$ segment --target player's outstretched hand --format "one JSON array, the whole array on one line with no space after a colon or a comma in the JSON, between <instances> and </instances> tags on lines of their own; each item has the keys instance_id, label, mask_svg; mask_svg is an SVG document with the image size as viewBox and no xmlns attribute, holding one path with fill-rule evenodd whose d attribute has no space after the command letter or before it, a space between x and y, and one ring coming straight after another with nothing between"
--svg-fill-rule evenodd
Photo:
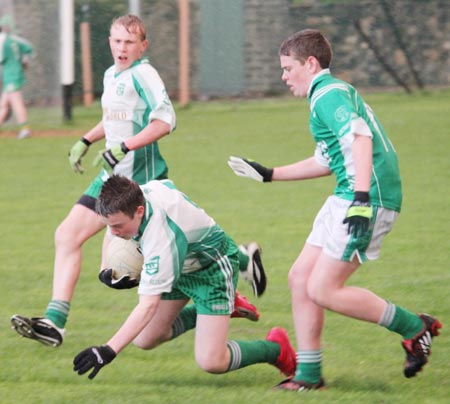
<instances>
[{"instance_id":1,"label":"player's outstretched hand","mask_svg":"<svg viewBox=\"0 0 450 404\"><path fill-rule=\"evenodd\" d=\"M273 168L267 168L258 163L254 161L243 158L232 156L230 156L228 160L228 164L235 174L242 177L247 177L260 182L271 182L273 174Z\"/></svg>"},{"instance_id":2,"label":"player's outstretched hand","mask_svg":"<svg viewBox=\"0 0 450 404\"><path fill-rule=\"evenodd\" d=\"M110 346L106 345L100 346L93 346L82 351L74 358L73 363L74 367L72 369L80 375L81 375L87 372L92 368L94 369L88 376L89 379L93 379L95 377L102 367L108 364L116 357L116 353Z\"/></svg>"},{"instance_id":3,"label":"player's outstretched hand","mask_svg":"<svg viewBox=\"0 0 450 404\"><path fill-rule=\"evenodd\" d=\"M97 167L101 167L107 171L110 175L112 173L114 168L125 156L129 150L123 141L120 145L116 145L108 149L99 151L93 162L93 166Z\"/></svg>"},{"instance_id":4,"label":"player's outstretched hand","mask_svg":"<svg viewBox=\"0 0 450 404\"><path fill-rule=\"evenodd\" d=\"M343 223L348 225L348 233L357 238L362 236L368 231L371 217L372 217L372 207L370 203L369 196L368 192L355 192L354 199L347 212L346 218L344 219Z\"/></svg>"},{"instance_id":5,"label":"player's outstretched hand","mask_svg":"<svg viewBox=\"0 0 450 404\"><path fill-rule=\"evenodd\" d=\"M98 276L100 281L109 287L116 289L128 289L133 288L138 286L139 282L135 279L130 278L130 275L123 275L118 279L114 279L112 275L113 275L113 270L109 268L110 269L104 269L100 271Z\"/></svg>"},{"instance_id":6,"label":"player's outstretched hand","mask_svg":"<svg viewBox=\"0 0 450 404\"><path fill-rule=\"evenodd\" d=\"M69 162L74 172L82 174L84 170L82 167L81 162L82 157L86 154L91 144L92 143L83 137L75 143L70 150L68 154L69 158Z\"/></svg>"}]
</instances>

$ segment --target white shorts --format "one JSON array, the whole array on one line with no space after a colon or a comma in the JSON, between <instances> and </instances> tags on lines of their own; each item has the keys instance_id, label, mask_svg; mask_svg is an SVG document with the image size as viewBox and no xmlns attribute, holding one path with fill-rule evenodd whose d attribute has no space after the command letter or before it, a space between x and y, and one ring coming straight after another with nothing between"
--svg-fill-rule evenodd
<instances>
[{"instance_id":1,"label":"white shorts","mask_svg":"<svg viewBox=\"0 0 450 404\"><path fill-rule=\"evenodd\" d=\"M352 202L332 195L328 198L317 215L314 222L312 231L308 237L306 242L314 246L321 247L326 254L341 261L352 261L356 256L360 263L369 260L374 260L378 258L380 252L382 239L390 232L398 216L398 212L380 207L373 206L373 213L368 232L361 237L356 238L348 234L348 224L343 224L348 208Z\"/></svg>"}]
</instances>

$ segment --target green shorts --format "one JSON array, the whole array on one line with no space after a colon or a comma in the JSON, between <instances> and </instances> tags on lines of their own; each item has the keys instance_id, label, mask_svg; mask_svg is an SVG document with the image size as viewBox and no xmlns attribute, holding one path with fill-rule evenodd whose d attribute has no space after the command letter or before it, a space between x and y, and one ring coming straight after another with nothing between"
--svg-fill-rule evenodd
<instances>
[{"instance_id":1,"label":"green shorts","mask_svg":"<svg viewBox=\"0 0 450 404\"><path fill-rule=\"evenodd\" d=\"M100 174L94 179L77 202L77 203L86 207L94 211L95 211L95 204L104 183L108 178L108 174L102 170Z\"/></svg>"},{"instance_id":2,"label":"green shorts","mask_svg":"<svg viewBox=\"0 0 450 404\"><path fill-rule=\"evenodd\" d=\"M106 172L102 170L100 174L94 179L85 191L84 194L96 199L97 199L100 193L102 187L105 181L109 178L108 174L106 174Z\"/></svg>"},{"instance_id":3,"label":"green shorts","mask_svg":"<svg viewBox=\"0 0 450 404\"><path fill-rule=\"evenodd\" d=\"M186 274L182 274L171 292L162 294L162 300L173 300L192 299L196 307L198 314L209 315L230 315L234 310L234 302L236 286L238 281L239 271L238 249L233 240L229 239L225 254L218 260L213 262L210 266L201 270Z\"/></svg>"}]
</instances>

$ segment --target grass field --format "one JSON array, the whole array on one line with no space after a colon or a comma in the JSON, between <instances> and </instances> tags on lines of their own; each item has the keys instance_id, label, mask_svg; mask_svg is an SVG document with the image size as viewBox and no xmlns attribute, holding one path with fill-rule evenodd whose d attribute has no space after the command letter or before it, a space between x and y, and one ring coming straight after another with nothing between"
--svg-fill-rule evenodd
<instances>
[{"instance_id":1,"label":"grass field","mask_svg":"<svg viewBox=\"0 0 450 404\"><path fill-rule=\"evenodd\" d=\"M418 377L408 381L402 374L404 356L399 337L379 327L327 313L323 345L325 358L324 369L328 390L300 395L272 391L271 387L282 379L273 366L258 365L220 376L206 374L196 366L193 356L193 332L152 351L142 351L130 346L92 381L72 372L72 359L82 348L103 343L116 331L137 301L136 290L114 291L103 286L97 279L101 236L94 238L85 245L83 269L72 304L65 343L57 350L19 337L10 329L9 318L14 313L37 316L43 314L51 294L54 229L97 172L89 165L100 145L95 145L84 160L85 174L81 176L72 173L67 160L67 152L77 138L100 119L98 104L91 109L75 108L73 122L63 125L60 110L30 110L35 137L22 141L0 134L1 188L1 209L0 380L0 400L1 404L124 403L220 404L225 403L447 403L450 396L450 340L448 329L450 322L449 268L450 166L450 90L421 95L385 94L366 95L366 99L381 119L398 151L403 178L404 206L395 229L385 240L380 259L364 266L352 279L353 284L366 286L383 297L412 310L432 313L440 318L444 326L441 336L436 339L429 365ZM236 177L225 163L230 154L249 157L269 166L293 162L311 155L314 145L308 131L308 110L306 101L288 98L253 101L196 103L177 111L178 129L159 143L170 167L170 175L177 185L204 208L240 243L256 239L262 246L269 279L267 292L256 303L262 314L257 324L240 319L232 320L230 339L263 339L270 328L276 325L286 327L293 338L287 274L307 235L316 212L335 184L332 178L294 183L262 184ZM239 290L251 297L249 285L241 284Z\"/></svg>"}]
</instances>

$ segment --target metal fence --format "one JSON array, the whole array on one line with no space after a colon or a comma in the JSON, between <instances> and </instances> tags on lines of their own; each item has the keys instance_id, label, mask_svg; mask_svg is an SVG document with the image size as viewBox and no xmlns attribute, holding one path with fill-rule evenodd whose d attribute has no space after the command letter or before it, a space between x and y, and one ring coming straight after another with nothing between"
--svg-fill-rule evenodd
<instances>
[{"instance_id":1,"label":"metal fence","mask_svg":"<svg viewBox=\"0 0 450 404\"><path fill-rule=\"evenodd\" d=\"M286 91L281 81L277 47L286 36L302 28L319 28L329 37L333 45L335 57L332 67L334 73L360 87L396 87L413 90L419 86L450 86L450 2L446 0L398 0L392 3L386 0L338 1L246 0L190 0L190 88L193 98L202 98L232 96L260 96L278 94ZM27 103L54 104L61 101L59 41L60 37L59 14L59 0L0 0L0 15L11 14L15 20L17 33L31 41L36 49L36 56L28 71L28 83L24 89ZM112 62L107 39L110 23L114 17L128 12L129 1L93 0L75 0L75 56L76 70L74 92L75 100L82 99L79 28L81 21L89 21L91 28L92 63L95 95L101 94L103 72ZM141 16L147 24L150 42L148 53L154 66L158 69L172 97L176 98L178 91L178 0L141 0Z\"/></svg>"}]
</instances>

